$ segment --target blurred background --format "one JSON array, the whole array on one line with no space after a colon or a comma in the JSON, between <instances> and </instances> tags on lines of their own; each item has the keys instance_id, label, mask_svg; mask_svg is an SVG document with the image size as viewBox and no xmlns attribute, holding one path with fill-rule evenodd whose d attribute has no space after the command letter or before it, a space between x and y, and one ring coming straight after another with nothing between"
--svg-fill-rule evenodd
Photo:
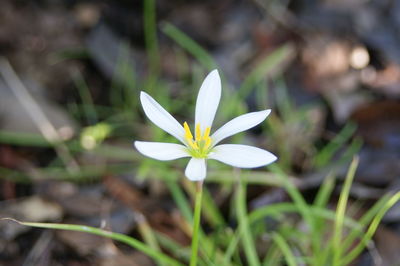
<instances>
[{"instance_id":1,"label":"blurred background","mask_svg":"<svg viewBox=\"0 0 400 266\"><path fill-rule=\"evenodd\" d=\"M351 192L350 206L355 206L352 214L356 217L387 192L400 190L400 0L262 0L246 1L224 0L216 1L148 0L83 1L73 0L0 0L0 216L28 221L88 224L143 238L138 221L144 216L153 230L183 246L191 242L186 230L181 195L189 205L193 187L182 177L186 161L160 162L145 158L134 151L133 140L174 141L145 118L138 99L140 90L148 92L180 121L193 123L195 99L202 80L211 69L218 68L223 80L223 93L215 124L217 128L234 117L249 111L273 109L266 122L247 133L233 137L233 142L250 144L267 149L279 157L278 164L310 202L327 175L334 169L337 180L331 201L334 206L351 158L358 153L360 163ZM99 237L80 233L23 228L9 222L0 222L0 265L156 265L141 253ZM204 225L210 233L236 226L230 202L236 175L231 168L210 161L207 183L209 198L218 211L207 215ZM400 206L396 205L385 217L376 234L372 252L364 252L353 265L400 265ZM289 197L266 169L248 171L247 207L250 211L269 204L288 201ZM292 217L291 227L301 228L301 222Z\"/></svg>"}]
</instances>

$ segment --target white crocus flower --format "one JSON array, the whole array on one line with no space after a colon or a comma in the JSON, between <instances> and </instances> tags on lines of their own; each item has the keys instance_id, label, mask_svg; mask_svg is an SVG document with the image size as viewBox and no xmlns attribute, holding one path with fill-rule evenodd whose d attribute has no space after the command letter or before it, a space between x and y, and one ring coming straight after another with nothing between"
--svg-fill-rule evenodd
<instances>
[{"instance_id":1,"label":"white crocus flower","mask_svg":"<svg viewBox=\"0 0 400 266\"><path fill-rule=\"evenodd\" d=\"M156 125L179 140L182 144L154 142L135 141L135 145L138 151L147 156L159 160L172 160L187 157L191 157L184 174L192 181L199 181L205 179L206 175L206 159L214 159L235 167L246 168L253 168L263 166L273 162L278 158L271 153L265 150L247 145L229 144L216 145L222 140L237 133L244 131L257 125L266 119L266 117L270 114L270 110L248 113L235 118L225 124L211 135L211 128L221 96L221 81L217 70L213 70L206 78L201 87L196 101L194 138L186 121L183 126L149 95L142 91L140 95L140 99L145 113L150 120Z\"/></svg>"}]
</instances>

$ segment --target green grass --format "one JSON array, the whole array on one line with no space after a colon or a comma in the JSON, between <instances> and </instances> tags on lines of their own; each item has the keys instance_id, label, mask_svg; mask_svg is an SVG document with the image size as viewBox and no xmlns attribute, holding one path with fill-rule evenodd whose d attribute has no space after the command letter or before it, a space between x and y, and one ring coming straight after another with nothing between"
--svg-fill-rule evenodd
<instances>
[{"instance_id":1,"label":"green grass","mask_svg":"<svg viewBox=\"0 0 400 266\"><path fill-rule=\"evenodd\" d=\"M260 260L265 254L265 261L272 260L277 265L296 265L307 260L307 265L325 265L333 258L333 265L347 265L359 255L371 239L386 211L400 199L400 193L385 196L357 221L345 215L346 200L357 163L353 163L349 170L336 210L327 207L334 183L332 176L328 177L318 192L315 200L311 203L306 202L299 191L277 167L271 167L273 172L277 173L279 179L284 179L282 185L294 201L268 205L251 211L247 210L246 190L247 186L245 177L248 173L234 172L235 179L240 181L236 185L236 191L232 200L235 207L238 226L234 228L226 227L218 232L218 238L211 234L205 234L200 228L200 256L197 265L213 265L219 261L225 265L264 265ZM167 265L181 265L173 260L180 260L182 264L188 263L190 251L174 240L153 230L143 219L140 230L144 243L96 228L76 225L25 223L21 224L36 227L69 230L74 230L97 234L117 240L137 248L161 263ZM187 212L184 219L190 227L192 219L190 203L178 184L173 181L168 181L171 193L183 213ZM258 253L257 243L265 237L269 238L266 254ZM280 225L276 228L269 228L263 224L266 218L277 221ZM163 250L175 250L173 254L175 258L171 260L166 256L161 256ZM299 225L299 221L307 223L306 232ZM207 208L209 203L203 200L203 209ZM300 220L292 218L294 214L299 214ZM179 246L179 251L174 249ZM342 233L346 230L347 234Z\"/></svg>"}]
</instances>

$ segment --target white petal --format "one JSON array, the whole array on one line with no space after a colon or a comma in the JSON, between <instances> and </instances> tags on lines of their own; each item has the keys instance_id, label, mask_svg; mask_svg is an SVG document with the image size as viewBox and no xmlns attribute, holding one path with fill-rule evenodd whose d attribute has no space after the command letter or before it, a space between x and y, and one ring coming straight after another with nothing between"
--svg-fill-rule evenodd
<instances>
[{"instance_id":1,"label":"white petal","mask_svg":"<svg viewBox=\"0 0 400 266\"><path fill-rule=\"evenodd\" d=\"M211 127L217 110L221 95L221 82L219 74L217 70L213 70L212 72L208 74L200 88L196 103L195 118L195 125L200 124L200 128L202 133L207 127Z\"/></svg>"},{"instance_id":2,"label":"white petal","mask_svg":"<svg viewBox=\"0 0 400 266\"><path fill-rule=\"evenodd\" d=\"M215 147L211 153L209 154L208 158L217 160L222 162L236 167L245 168L253 168L263 166L271 163L275 161L277 157L271 153L265 150L259 148L246 145L228 144L223 144Z\"/></svg>"},{"instance_id":3,"label":"white petal","mask_svg":"<svg viewBox=\"0 0 400 266\"><path fill-rule=\"evenodd\" d=\"M206 163L205 159L193 158L191 158L186 168L185 173L186 177L190 180L193 181L197 181L204 180L206 176Z\"/></svg>"},{"instance_id":4,"label":"white petal","mask_svg":"<svg viewBox=\"0 0 400 266\"><path fill-rule=\"evenodd\" d=\"M266 119L266 117L270 114L271 110L268 109L263 111L248 113L235 118L231 120L224 125L215 132L211 137L212 141L212 145L215 145L222 140L237 133L244 131L257 125Z\"/></svg>"},{"instance_id":5,"label":"white petal","mask_svg":"<svg viewBox=\"0 0 400 266\"><path fill-rule=\"evenodd\" d=\"M189 153L185 150L188 149L183 145L171 143L151 142L135 141L134 144L137 150L144 155L155 159L164 161L167 160L172 160L185 157L190 157Z\"/></svg>"},{"instance_id":6,"label":"white petal","mask_svg":"<svg viewBox=\"0 0 400 266\"><path fill-rule=\"evenodd\" d=\"M140 99L145 113L148 118L156 125L168 133L175 137L183 143L185 143L184 138L184 129L175 118L171 115L159 104L149 95L142 91L140 95Z\"/></svg>"}]
</instances>

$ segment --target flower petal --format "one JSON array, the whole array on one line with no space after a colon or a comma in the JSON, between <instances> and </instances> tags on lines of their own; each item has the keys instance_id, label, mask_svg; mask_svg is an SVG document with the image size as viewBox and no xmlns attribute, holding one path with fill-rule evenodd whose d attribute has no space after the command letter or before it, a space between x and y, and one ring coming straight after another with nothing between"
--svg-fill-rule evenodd
<instances>
[{"instance_id":1,"label":"flower petal","mask_svg":"<svg viewBox=\"0 0 400 266\"><path fill-rule=\"evenodd\" d=\"M231 120L224 125L215 132L211 137L213 146L222 140L237 133L244 131L257 125L266 119L266 117L270 114L271 110L270 109L261 111L249 113L242 115Z\"/></svg>"},{"instance_id":2,"label":"flower petal","mask_svg":"<svg viewBox=\"0 0 400 266\"><path fill-rule=\"evenodd\" d=\"M191 158L185 170L185 174L188 179L192 181L200 181L205 179L206 175L206 163L205 159L195 158Z\"/></svg>"},{"instance_id":3,"label":"flower petal","mask_svg":"<svg viewBox=\"0 0 400 266\"><path fill-rule=\"evenodd\" d=\"M221 95L221 82L219 74L217 70L213 70L212 72L208 74L200 88L196 103L195 118L195 125L200 124L201 132L204 132L207 127L211 127L217 110Z\"/></svg>"},{"instance_id":4,"label":"flower petal","mask_svg":"<svg viewBox=\"0 0 400 266\"><path fill-rule=\"evenodd\" d=\"M246 145L228 144L223 144L215 147L211 153L210 153L208 158L217 160L224 163L237 167L244 168L253 168L263 166L271 163L275 161L277 157L271 153L265 150L255 147Z\"/></svg>"},{"instance_id":5,"label":"flower petal","mask_svg":"<svg viewBox=\"0 0 400 266\"><path fill-rule=\"evenodd\" d=\"M189 153L185 150L188 149L183 145L171 143L151 142L135 141L134 144L137 150L144 155L155 159L164 161L167 160L172 160L185 157L190 157Z\"/></svg>"},{"instance_id":6,"label":"flower petal","mask_svg":"<svg viewBox=\"0 0 400 266\"><path fill-rule=\"evenodd\" d=\"M183 143L185 143L184 138L184 129L174 117L170 114L148 94L142 91L140 95L140 99L145 113L148 118L156 125L168 133L175 137Z\"/></svg>"}]
</instances>

